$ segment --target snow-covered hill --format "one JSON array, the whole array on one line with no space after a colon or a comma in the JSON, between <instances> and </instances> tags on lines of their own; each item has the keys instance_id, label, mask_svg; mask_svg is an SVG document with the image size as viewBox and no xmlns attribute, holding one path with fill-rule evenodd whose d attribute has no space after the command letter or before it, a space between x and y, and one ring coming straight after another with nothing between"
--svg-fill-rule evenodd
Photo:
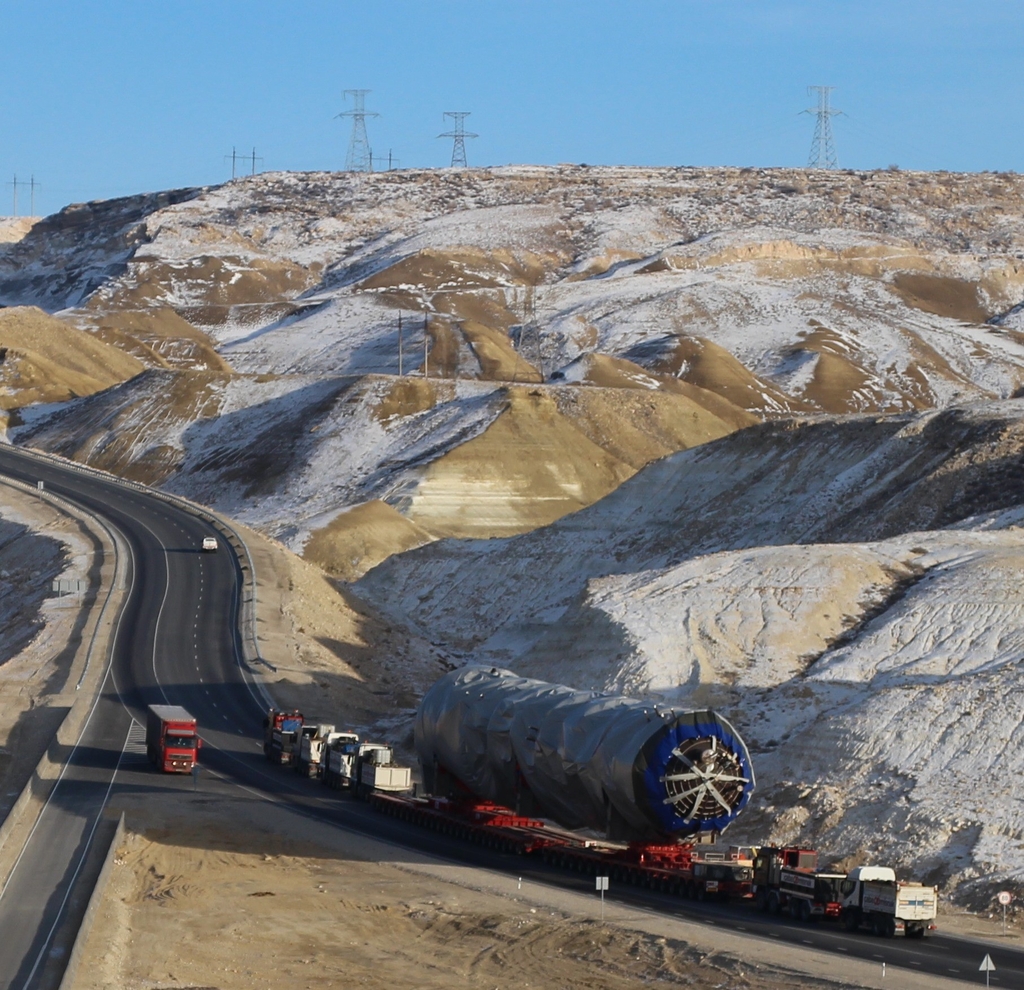
<instances>
[{"instance_id":1,"label":"snow-covered hill","mask_svg":"<svg viewBox=\"0 0 1024 990\"><path fill-rule=\"evenodd\" d=\"M652 464L601 501L540 531L501 541L444 541L394 557L366 575L355 590L448 651L451 658L499 662L535 676L557 676L575 686L718 705L737 723L752 746L762 789L753 809L736 827L740 838L811 842L852 855L889 858L934 880L952 880L982 904L993 882L1024 883L1024 804L1012 784L1022 769L1020 743L1024 594L1019 588L1024 539L1024 402L1012 401L902 417L780 422L746 430Z\"/></svg>"},{"instance_id":2,"label":"snow-covered hill","mask_svg":"<svg viewBox=\"0 0 1024 990\"><path fill-rule=\"evenodd\" d=\"M0 249L0 304L35 304L133 357L110 381L147 371L111 388L55 391L11 385L12 437L192 496L259 527L353 586L396 632L444 652L451 663L480 658L587 687L707 701L725 708L753 745L761 790L737 837L809 841L856 856L895 860L982 901L994 882L1024 885L1024 814L1013 784L1020 771L1020 597L1016 591L1024 508L1024 340L1024 179L1022 175L560 166L351 174L264 174L226 184L68 207ZM436 657L413 675L407 657L391 664L420 684Z\"/></svg>"}]
</instances>

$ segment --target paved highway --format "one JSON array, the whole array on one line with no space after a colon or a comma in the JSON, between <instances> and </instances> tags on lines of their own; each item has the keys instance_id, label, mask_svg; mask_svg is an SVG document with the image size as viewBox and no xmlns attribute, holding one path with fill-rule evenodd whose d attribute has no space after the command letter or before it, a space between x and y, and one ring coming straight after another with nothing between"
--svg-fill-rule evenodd
<instances>
[{"instance_id":1,"label":"paved highway","mask_svg":"<svg viewBox=\"0 0 1024 990\"><path fill-rule=\"evenodd\" d=\"M494 853L375 813L368 807L267 763L262 756L261 721L265 703L259 686L240 662L236 614L242 572L231 553L201 554L201 538L214 532L207 523L160 499L108 479L33 460L16 449L0 448L0 473L32 483L42 479L49 489L103 517L123 535L131 556L130 588L103 693L78 747L0 901L0 929L10 934L0 942L0 987L34 988L76 878L83 852L120 763L122 778L144 780L152 771L124 764L123 750L137 739L148 703L182 704L197 716L205 745L201 761L220 776L203 785L239 795L238 784L249 789L253 799L281 801L292 812L462 863L501 870L539 882L590 892L593 878L564 873L531 860ZM992 986L1024 988L1024 952L938 934L923 942L849 934L836 925L803 925L741 908L694 904L650 891L628 888L609 892L624 903L775 941L822 950L837 955L836 976L842 976L841 958L848 957L983 984L978 966L987 951L996 962ZM191 789L191 780L162 776L161 788Z\"/></svg>"}]
</instances>

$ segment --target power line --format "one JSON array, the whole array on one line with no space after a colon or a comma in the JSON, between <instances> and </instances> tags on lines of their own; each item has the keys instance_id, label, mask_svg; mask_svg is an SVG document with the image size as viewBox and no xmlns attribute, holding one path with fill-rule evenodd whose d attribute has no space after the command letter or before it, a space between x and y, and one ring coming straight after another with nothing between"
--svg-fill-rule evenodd
<instances>
[{"instance_id":1,"label":"power line","mask_svg":"<svg viewBox=\"0 0 1024 990\"><path fill-rule=\"evenodd\" d=\"M808 161L808 168L838 169L838 161L832 131L831 118L843 112L830 106L830 95L834 88L830 86L808 86L808 94L817 94L818 104L816 108L806 109L802 113L814 114L816 118L815 129Z\"/></svg>"},{"instance_id":2,"label":"power line","mask_svg":"<svg viewBox=\"0 0 1024 990\"><path fill-rule=\"evenodd\" d=\"M453 138L453 149L451 161L451 167L467 167L467 162L465 144L465 138L476 138L480 135L464 131L464 119L469 116L471 112L444 112L444 118L451 118L453 122L453 130L438 135L438 138Z\"/></svg>"},{"instance_id":3,"label":"power line","mask_svg":"<svg viewBox=\"0 0 1024 990\"><path fill-rule=\"evenodd\" d=\"M372 155L364 122L367 117L379 117L378 113L365 111L365 95L372 91L365 89L344 90L344 97L352 97L353 109L340 113L336 117L352 117L352 128L346 161L346 171L371 172L373 168Z\"/></svg>"}]
</instances>

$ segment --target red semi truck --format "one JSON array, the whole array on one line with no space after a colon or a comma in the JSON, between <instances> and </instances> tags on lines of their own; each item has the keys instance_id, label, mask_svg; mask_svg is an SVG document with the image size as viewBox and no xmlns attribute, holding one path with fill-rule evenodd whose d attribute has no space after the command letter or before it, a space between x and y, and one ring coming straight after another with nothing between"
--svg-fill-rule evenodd
<instances>
[{"instance_id":1,"label":"red semi truck","mask_svg":"<svg viewBox=\"0 0 1024 990\"><path fill-rule=\"evenodd\" d=\"M163 772L190 773L196 764L201 741L198 735L196 719L180 706L152 705L148 707L147 720L146 744L148 759Z\"/></svg>"}]
</instances>

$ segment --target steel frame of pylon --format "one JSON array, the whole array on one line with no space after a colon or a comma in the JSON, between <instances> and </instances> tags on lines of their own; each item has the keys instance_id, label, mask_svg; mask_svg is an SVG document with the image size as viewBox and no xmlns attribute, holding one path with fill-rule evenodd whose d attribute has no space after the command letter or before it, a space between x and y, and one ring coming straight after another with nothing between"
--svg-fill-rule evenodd
<instances>
[{"instance_id":1,"label":"steel frame of pylon","mask_svg":"<svg viewBox=\"0 0 1024 990\"><path fill-rule=\"evenodd\" d=\"M834 87L828 86L808 86L808 95L817 93L818 101L817 107L808 109L801 112L815 115L816 121L807 168L838 169L838 161L832 132L831 117L839 115L843 112L830 106L830 97Z\"/></svg>"},{"instance_id":2,"label":"steel frame of pylon","mask_svg":"<svg viewBox=\"0 0 1024 990\"><path fill-rule=\"evenodd\" d=\"M437 138L453 138L453 149L451 163L451 167L468 167L465 146L465 138L476 138L480 135L470 132L466 132L464 128L464 119L469 116L471 112L446 112L442 115L445 119L451 118L453 122L453 130L439 134Z\"/></svg>"},{"instance_id":3,"label":"steel frame of pylon","mask_svg":"<svg viewBox=\"0 0 1024 990\"><path fill-rule=\"evenodd\" d=\"M379 117L378 113L365 111L365 95L372 91L365 89L344 90L344 97L352 96L354 109L337 114L338 118L351 117L353 126L346 158L346 171L369 172L373 170L372 154L366 130L365 121L366 117Z\"/></svg>"}]
</instances>

